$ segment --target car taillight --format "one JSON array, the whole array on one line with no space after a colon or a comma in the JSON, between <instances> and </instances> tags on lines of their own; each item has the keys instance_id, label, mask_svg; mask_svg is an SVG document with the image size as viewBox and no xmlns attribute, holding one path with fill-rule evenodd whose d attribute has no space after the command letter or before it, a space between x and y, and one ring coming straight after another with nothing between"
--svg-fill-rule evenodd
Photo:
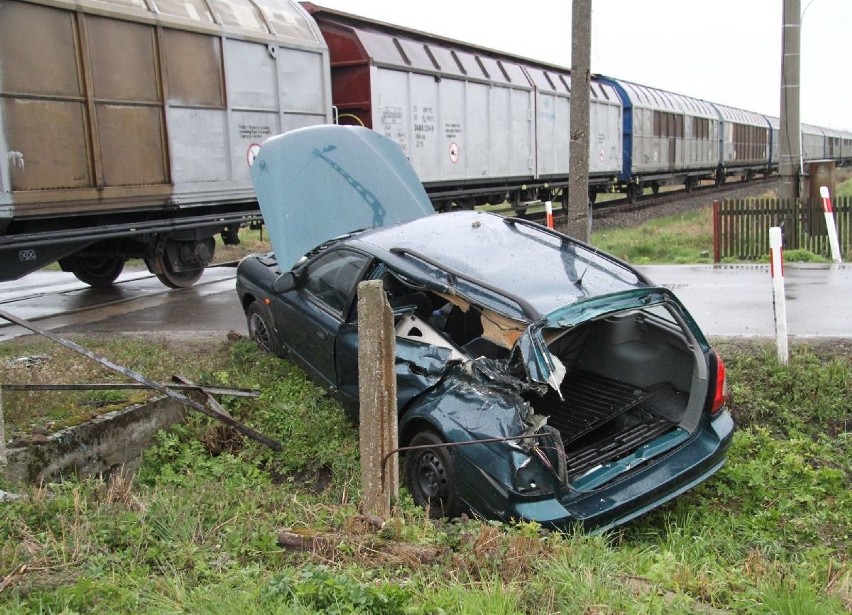
<instances>
[{"instance_id":1,"label":"car taillight","mask_svg":"<svg viewBox=\"0 0 852 615\"><path fill-rule=\"evenodd\" d=\"M728 400L728 393L726 371L723 361L719 355L713 351L716 367L715 388L710 412L711 416L715 415L724 407Z\"/></svg>"}]
</instances>

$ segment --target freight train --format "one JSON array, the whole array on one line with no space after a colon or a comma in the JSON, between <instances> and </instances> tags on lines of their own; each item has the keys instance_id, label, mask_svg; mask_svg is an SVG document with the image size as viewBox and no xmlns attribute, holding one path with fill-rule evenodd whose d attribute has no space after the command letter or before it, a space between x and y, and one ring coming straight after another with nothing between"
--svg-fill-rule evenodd
<instances>
[{"instance_id":1,"label":"freight train","mask_svg":"<svg viewBox=\"0 0 852 615\"><path fill-rule=\"evenodd\" d=\"M214 254L216 237L235 244L239 227L261 220L247 170L263 141L274 134L319 123L359 124L381 132L398 143L411 160L438 211L508 201L520 212L529 201L567 199L570 129L570 70L292 0L0 0L0 280L14 279L53 262L95 287L112 284L129 258L141 258L165 285L178 288L193 285ZM632 199L669 183L693 188L699 181L772 174L778 168L778 119L608 77L594 76L590 88L590 199L603 192L624 192ZM803 157L852 161L852 134L803 125Z\"/></svg>"}]
</instances>

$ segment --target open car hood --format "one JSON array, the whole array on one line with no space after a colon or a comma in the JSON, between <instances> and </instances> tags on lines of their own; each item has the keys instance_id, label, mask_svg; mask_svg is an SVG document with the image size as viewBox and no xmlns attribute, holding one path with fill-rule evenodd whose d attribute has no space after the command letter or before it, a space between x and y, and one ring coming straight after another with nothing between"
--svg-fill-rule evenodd
<instances>
[{"instance_id":1,"label":"open car hood","mask_svg":"<svg viewBox=\"0 0 852 615\"><path fill-rule=\"evenodd\" d=\"M397 144L369 129L349 126L317 126L292 131L272 138L264 143L250 170L265 224L268 229L272 246L282 270L288 270L308 251L335 237L358 230L401 223L434 214L434 209L414 170Z\"/></svg>"}]
</instances>

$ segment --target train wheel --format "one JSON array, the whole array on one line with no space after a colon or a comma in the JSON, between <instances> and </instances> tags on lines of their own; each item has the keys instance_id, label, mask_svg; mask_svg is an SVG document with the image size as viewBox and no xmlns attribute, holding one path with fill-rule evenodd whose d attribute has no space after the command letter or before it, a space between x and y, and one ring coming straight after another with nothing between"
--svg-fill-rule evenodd
<instances>
[{"instance_id":1,"label":"train wheel","mask_svg":"<svg viewBox=\"0 0 852 615\"><path fill-rule=\"evenodd\" d=\"M655 182L651 184L652 195L658 195L660 190L660 187L659 183Z\"/></svg>"},{"instance_id":2,"label":"train wheel","mask_svg":"<svg viewBox=\"0 0 852 615\"><path fill-rule=\"evenodd\" d=\"M211 261L215 248L215 243L212 237L192 242L182 242L168 238L157 251L146 259L149 270L153 272L164 285L177 289L192 286L201 276L204 270L204 266Z\"/></svg>"},{"instance_id":3,"label":"train wheel","mask_svg":"<svg viewBox=\"0 0 852 615\"><path fill-rule=\"evenodd\" d=\"M717 173L715 180L715 186L720 187L725 184L726 179L726 175L723 173Z\"/></svg>"},{"instance_id":4,"label":"train wheel","mask_svg":"<svg viewBox=\"0 0 852 615\"><path fill-rule=\"evenodd\" d=\"M125 263L125 259L115 256L106 256L78 254L70 257L70 269L79 280L93 287L101 288L111 286L123 270Z\"/></svg>"},{"instance_id":5,"label":"train wheel","mask_svg":"<svg viewBox=\"0 0 852 615\"><path fill-rule=\"evenodd\" d=\"M684 186L687 193L692 193L696 185L696 181L693 177L688 177L685 182Z\"/></svg>"},{"instance_id":6,"label":"train wheel","mask_svg":"<svg viewBox=\"0 0 852 615\"><path fill-rule=\"evenodd\" d=\"M200 278L203 272L203 268L192 269L178 272L173 270L167 260L163 260L162 268L162 272L156 274L157 278L166 286L176 289L190 287Z\"/></svg>"},{"instance_id":7,"label":"train wheel","mask_svg":"<svg viewBox=\"0 0 852 615\"><path fill-rule=\"evenodd\" d=\"M637 203L642 195L643 193L643 189L641 185L635 184L629 184L627 192L627 196L630 203Z\"/></svg>"}]
</instances>

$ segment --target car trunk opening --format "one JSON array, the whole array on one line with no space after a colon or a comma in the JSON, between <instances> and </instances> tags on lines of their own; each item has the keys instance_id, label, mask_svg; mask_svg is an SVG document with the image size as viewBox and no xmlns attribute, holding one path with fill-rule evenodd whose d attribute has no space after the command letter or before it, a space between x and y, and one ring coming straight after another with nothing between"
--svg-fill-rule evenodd
<instances>
[{"instance_id":1,"label":"car trunk opening","mask_svg":"<svg viewBox=\"0 0 852 615\"><path fill-rule=\"evenodd\" d=\"M545 330L549 351L565 366L567 373L557 392L551 389L543 396L528 395L536 413L548 416L548 424L560 432L565 450L567 479L576 489L594 488L651 457L659 455L685 440L698 424L707 392L707 364L704 354L674 309L657 306L653 308L623 312L582 324L568 331Z\"/></svg>"}]
</instances>

